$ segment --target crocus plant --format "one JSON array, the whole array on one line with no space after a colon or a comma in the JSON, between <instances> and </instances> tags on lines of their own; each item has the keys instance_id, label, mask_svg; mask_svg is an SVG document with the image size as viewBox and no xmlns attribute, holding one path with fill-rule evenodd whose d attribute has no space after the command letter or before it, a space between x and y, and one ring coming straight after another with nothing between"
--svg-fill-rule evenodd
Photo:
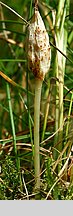
<instances>
[{"instance_id":1,"label":"crocus plant","mask_svg":"<svg viewBox=\"0 0 73 216\"><path fill-rule=\"evenodd\" d=\"M38 9L38 1L35 1L35 3L34 14L28 27L28 63L29 69L33 72L35 79L35 90L34 109L34 160L35 178L35 187L36 191L39 191L40 189L40 161L39 146L40 140L39 136L40 118L40 107L41 93L42 85L45 75L49 70L50 66L51 52L49 42L49 37L47 32L43 21Z\"/></svg>"}]
</instances>

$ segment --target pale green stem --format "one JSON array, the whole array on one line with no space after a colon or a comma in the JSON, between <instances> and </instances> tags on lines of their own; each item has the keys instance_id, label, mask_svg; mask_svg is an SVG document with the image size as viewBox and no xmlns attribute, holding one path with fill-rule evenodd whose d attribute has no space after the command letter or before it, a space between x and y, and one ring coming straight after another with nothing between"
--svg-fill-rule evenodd
<instances>
[{"instance_id":1,"label":"pale green stem","mask_svg":"<svg viewBox=\"0 0 73 216\"><path fill-rule=\"evenodd\" d=\"M40 189L40 159L39 146L40 140L39 136L40 120L40 108L41 92L42 84L42 80L38 79L35 78L35 92L34 107L34 160L35 176L35 189L38 193Z\"/></svg>"},{"instance_id":2,"label":"pale green stem","mask_svg":"<svg viewBox=\"0 0 73 216\"><path fill-rule=\"evenodd\" d=\"M65 0L59 0L58 9L58 11L56 21L56 26L58 26L59 28L60 24L61 18L63 10Z\"/></svg>"},{"instance_id":3,"label":"pale green stem","mask_svg":"<svg viewBox=\"0 0 73 216\"><path fill-rule=\"evenodd\" d=\"M56 113L55 126L55 130L56 130L62 126L63 122L63 91L64 79L65 65L66 61L64 57L58 52L57 53L58 62L55 63L57 64L56 67L58 68L58 72L56 72L56 77L58 78L59 84L59 86L56 81L56 88L57 90L56 95L59 90L59 98L57 94L56 96ZM55 37L56 45L60 50L66 54L67 44L67 30L65 30L64 25L65 21L65 17L68 11L69 7L69 0L67 2L64 0L60 1L59 0L58 9L58 10L56 18L56 27L57 25L56 33ZM56 141L60 142L58 146L58 150L61 151L62 149L62 140L63 132L63 128L62 128L58 135L57 136L56 138L55 136L55 144L56 142ZM59 100L58 101L57 103L57 96ZM68 5L68 10L67 8ZM57 137L57 140L56 139ZM55 158L56 160L56 157Z\"/></svg>"}]
</instances>

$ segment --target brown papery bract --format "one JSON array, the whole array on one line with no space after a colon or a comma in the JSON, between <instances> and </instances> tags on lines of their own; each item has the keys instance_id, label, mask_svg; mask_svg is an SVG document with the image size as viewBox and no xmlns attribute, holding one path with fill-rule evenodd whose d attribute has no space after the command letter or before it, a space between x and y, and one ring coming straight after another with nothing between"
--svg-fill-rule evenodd
<instances>
[{"instance_id":1,"label":"brown papery bract","mask_svg":"<svg viewBox=\"0 0 73 216\"><path fill-rule=\"evenodd\" d=\"M39 12L37 8L35 8L35 12L33 18L32 18L29 26L28 27L28 66L30 70L32 70L33 73L36 78L39 78L43 80L45 76L45 75L48 71L50 66L51 52L49 42L49 37L47 32L43 21Z\"/></svg>"}]
</instances>

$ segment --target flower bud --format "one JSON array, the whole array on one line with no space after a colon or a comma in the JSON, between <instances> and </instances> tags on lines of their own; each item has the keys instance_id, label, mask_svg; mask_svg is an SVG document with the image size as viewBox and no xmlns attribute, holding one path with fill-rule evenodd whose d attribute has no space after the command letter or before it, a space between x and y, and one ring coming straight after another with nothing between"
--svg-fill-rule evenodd
<instances>
[{"instance_id":1,"label":"flower bud","mask_svg":"<svg viewBox=\"0 0 73 216\"><path fill-rule=\"evenodd\" d=\"M39 78L43 80L44 78L46 73L48 72L50 65L51 56L51 52L49 42L49 37L45 27L44 23L38 10L38 9L35 8L35 12L33 18L32 18L29 26L28 27L28 66L30 70L32 70L33 73L36 78Z\"/></svg>"}]
</instances>

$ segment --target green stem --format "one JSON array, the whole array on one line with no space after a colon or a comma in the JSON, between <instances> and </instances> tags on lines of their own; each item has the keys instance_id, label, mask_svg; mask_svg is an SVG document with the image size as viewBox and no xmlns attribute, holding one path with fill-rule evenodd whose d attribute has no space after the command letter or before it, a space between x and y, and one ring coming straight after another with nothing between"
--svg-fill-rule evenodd
<instances>
[{"instance_id":1,"label":"green stem","mask_svg":"<svg viewBox=\"0 0 73 216\"><path fill-rule=\"evenodd\" d=\"M59 121L59 83L58 78L59 80L58 69L58 65L57 52L55 54L54 70L54 71L56 78L56 102L55 115L55 131L57 131L59 127L58 125ZM54 149L53 154L54 160L56 160L58 156L58 153L56 149ZM58 139L58 132L55 136L54 141L54 147L56 143L57 145Z\"/></svg>"},{"instance_id":2,"label":"green stem","mask_svg":"<svg viewBox=\"0 0 73 216\"><path fill-rule=\"evenodd\" d=\"M66 139L68 136L69 127L70 121L69 123L71 111L72 109L73 98L73 94L72 92L70 103L68 116L68 120L66 130Z\"/></svg>"},{"instance_id":3,"label":"green stem","mask_svg":"<svg viewBox=\"0 0 73 216\"><path fill-rule=\"evenodd\" d=\"M10 92L9 85L7 82L6 86L7 84L7 93L9 106L9 110L11 122L11 124L13 136L14 150L15 155L16 159L16 165L18 169L17 153L16 142L15 128L14 123L14 122L12 108L11 99Z\"/></svg>"},{"instance_id":4,"label":"green stem","mask_svg":"<svg viewBox=\"0 0 73 216\"><path fill-rule=\"evenodd\" d=\"M34 107L34 160L35 176L35 188L36 192L39 192L40 188L40 160L39 145L40 140L39 136L40 120L40 108L41 92L42 84L42 80L38 79L35 78L35 92Z\"/></svg>"},{"instance_id":5,"label":"green stem","mask_svg":"<svg viewBox=\"0 0 73 216\"><path fill-rule=\"evenodd\" d=\"M16 166L18 171L20 171L20 160L17 155L17 150L16 143L16 139L15 128L13 115L12 108L11 99L10 92L9 85L7 82L6 86L7 84L7 93L9 106L9 110L11 123L12 131L13 136L14 150L16 161ZM21 174L19 174L20 186L22 191L22 185Z\"/></svg>"},{"instance_id":6,"label":"green stem","mask_svg":"<svg viewBox=\"0 0 73 216\"><path fill-rule=\"evenodd\" d=\"M46 105L45 103L45 108L44 121L43 125L42 136L41 141L45 140L44 139L46 129L48 116L50 103L50 91L51 93L50 81L48 81L48 86L47 90L45 94L45 98L47 98Z\"/></svg>"},{"instance_id":7,"label":"green stem","mask_svg":"<svg viewBox=\"0 0 73 216\"><path fill-rule=\"evenodd\" d=\"M30 113L29 102L29 96L28 83L28 70L27 73L26 77L27 91L27 100L28 114L28 120L29 124L30 136L32 147L32 155L33 153L33 143L32 130L32 121Z\"/></svg>"}]
</instances>

